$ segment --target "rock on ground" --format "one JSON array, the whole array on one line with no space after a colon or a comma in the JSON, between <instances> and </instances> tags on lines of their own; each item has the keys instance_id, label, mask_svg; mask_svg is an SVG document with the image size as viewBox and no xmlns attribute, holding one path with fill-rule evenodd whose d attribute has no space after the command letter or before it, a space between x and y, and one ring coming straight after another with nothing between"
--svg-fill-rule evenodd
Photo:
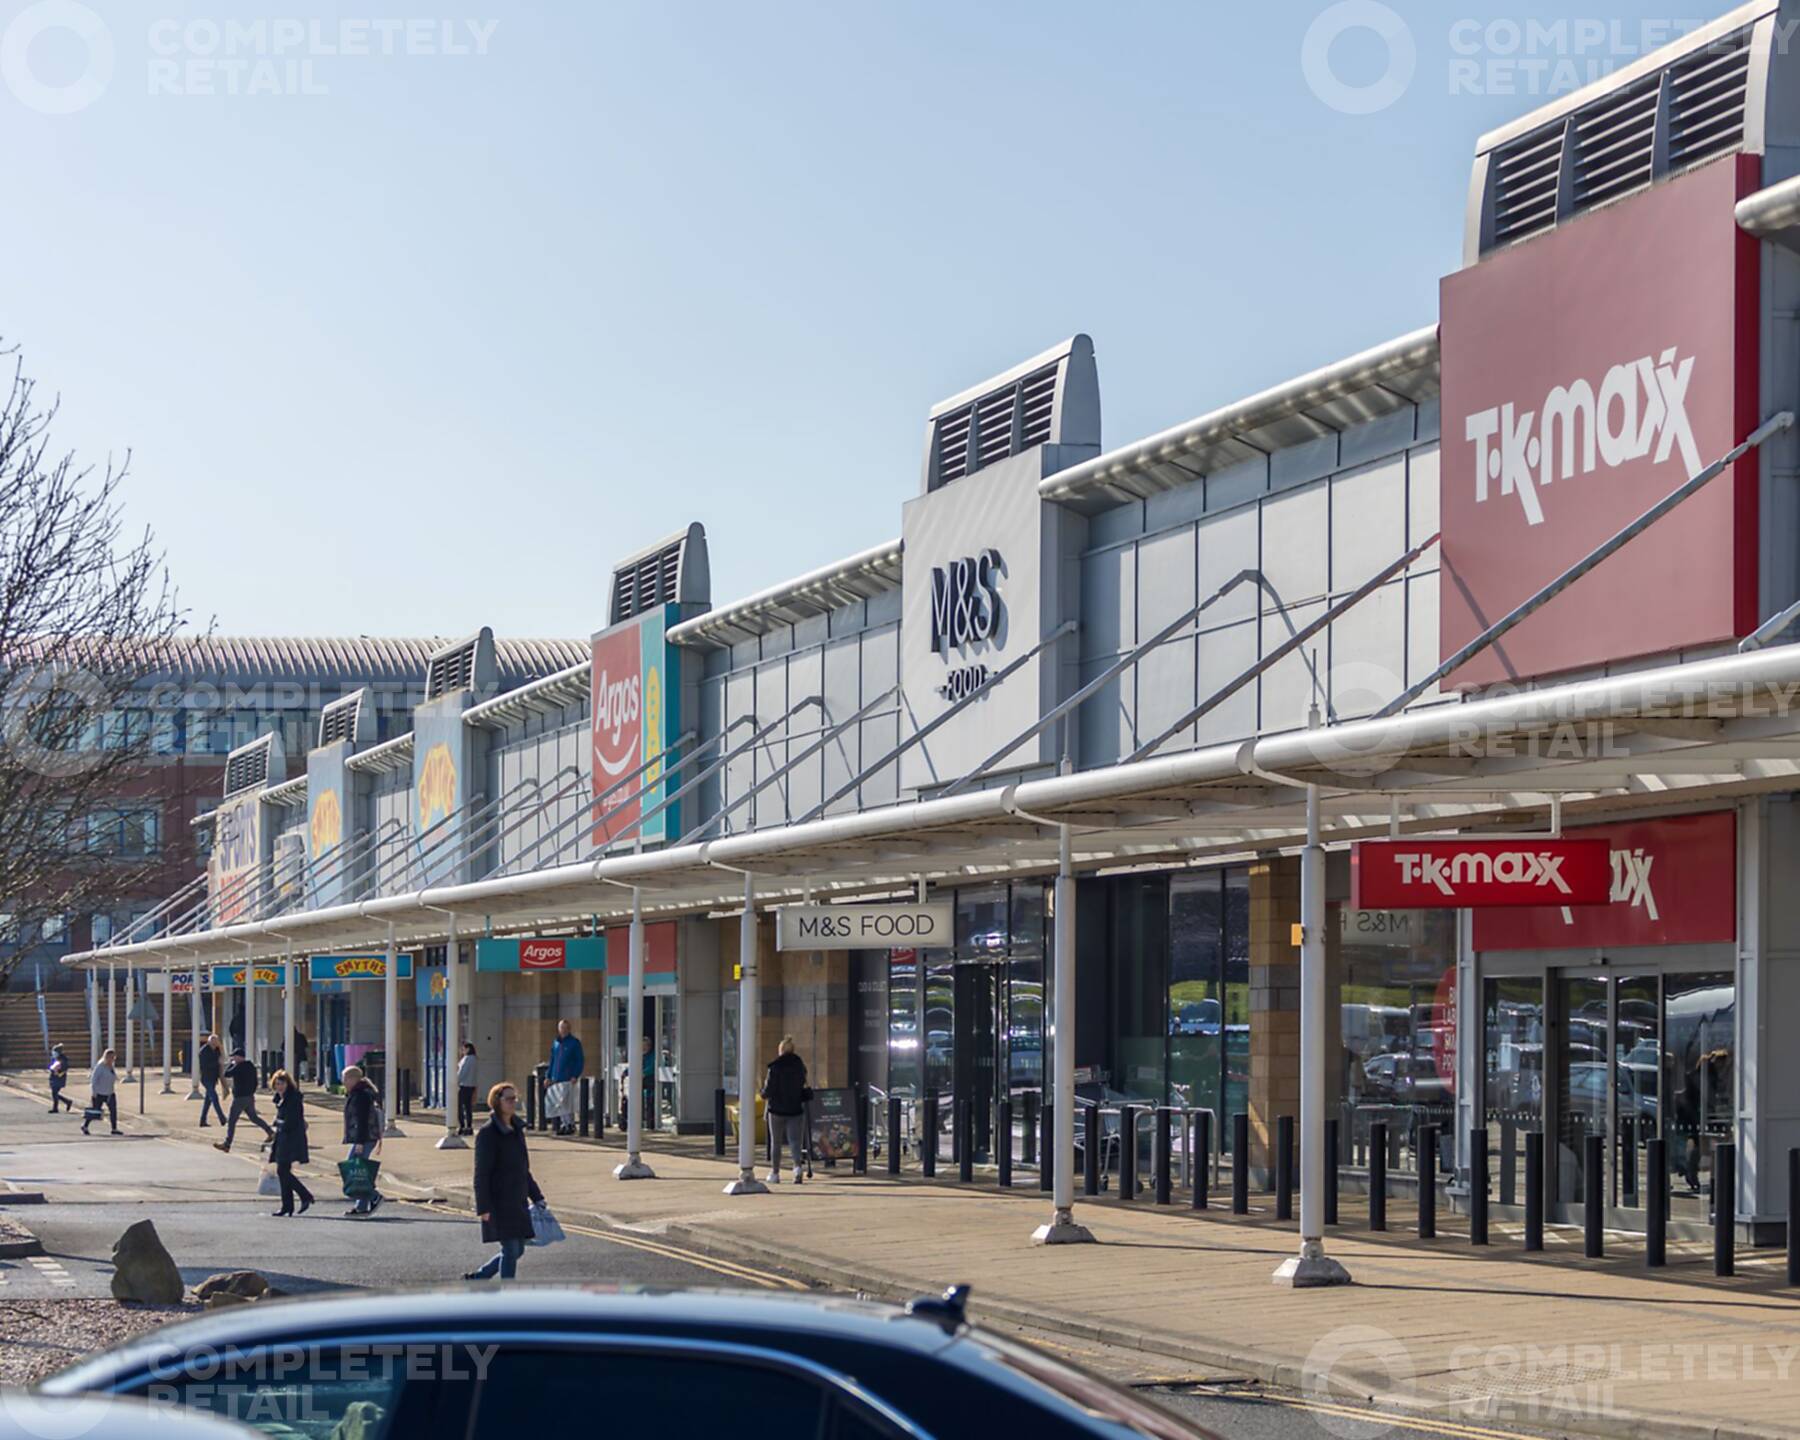
<instances>
[{"instance_id":1,"label":"rock on ground","mask_svg":"<svg viewBox=\"0 0 1800 1440\"><path fill-rule=\"evenodd\" d=\"M184 1299L185 1287L175 1262L163 1245L152 1221L145 1219L130 1226L115 1243L113 1251L114 1274L111 1283L112 1294L116 1300L165 1305L179 1305Z\"/></svg>"},{"instance_id":2,"label":"rock on ground","mask_svg":"<svg viewBox=\"0 0 1800 1440\"><path fill-rule=\"evenodd\" d=\"M196 1286L196 1297L210 1308L220 1308L228 1304L246 1303L279 1294L263 1274L249 1270L216 1273Z\"/></svg>"}]
</instances>

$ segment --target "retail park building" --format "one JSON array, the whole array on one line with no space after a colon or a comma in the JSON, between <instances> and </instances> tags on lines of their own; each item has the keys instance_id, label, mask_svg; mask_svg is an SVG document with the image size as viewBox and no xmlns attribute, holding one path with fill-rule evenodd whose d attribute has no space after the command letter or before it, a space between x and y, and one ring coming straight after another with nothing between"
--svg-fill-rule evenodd
<instances>
[{"instance_id":1,"label":"retail park building","mask_svg":"<svg viewBox=\"0 0 1800 1440\"><path fill-rule=\"evenodd\" d=\"M938 405L927 418L919 491L864 552L746 598L713 597L701 525L618 564L588 661L495 695L487 634L437 654L410 733L377 743L354 696L326 710L302 767L270 774L267 741L232 757L202 917L178 927L151 920L72 963L178 969L407 952L414 978L396 989L400 1063L441 1081L447 991L488 1082L523 1078L569 1018L618 1106L628 1041L627 931L634 902L644 920L642 1021L657 1056L653 1124L702 1129L738 1086L740 1044L765 1061L791 1032L818 1087L971 1100L976 1160L993 1148L998 1100L1044 1090L1055 1050L1054 979L1072 960L1074 1081L1084 1097L1192 1107L1251 1118L1253 1168L1301 1097L1301 870L1311 797L1324 850L1324 1090L1352 1166L1373 1120L1387 1120L1409 1165L1422 1121L1442 1125L1441 1170L1464 1174L1473 1130L1488 1129L1498 1199L1517 1135L1543 1129L1553 1203L1574 1208L1598 1184L1618 1224L1638 1223L1647 1141L1666 1140L1679 1220L1703 1221L1713 1146L1734 1140L1744 1225L1779 1230L1787 1207L1784 1154L1800 1141L1800 1051L1780 1038L1800 1019L1800 886L1782 883L1800 843L1800 649L1772 619L1800 600L1800 513L1794 433L1768 422L1800 405L1800 59L1773 42L1800 6L1756 3L1480 140L1464 214L1465 264L1443 280L1438 322L1135 442L1105 446L1094 347L1080 335ZM921 898L950 903L954 933L919 949L777 949L779 908ZM341 979L315 993L301 976L301 1011L342 1044L381 1044L388 986ZM1705 482L1562 590L1540 592L1698 474ZM756 904L754 1025L738 1008L745 876ZM1066 842L1074 878L1073 956L1057 954L1052 892ZM1425 840L1513 837L1477 855ZM1587 1173L1586 1136L1605 1135L1603 1174ZM1534 598L1540 603L1497 638L1489 628ZM460 974L443 983L452 922Z\"/></svg>"}]
</instances>

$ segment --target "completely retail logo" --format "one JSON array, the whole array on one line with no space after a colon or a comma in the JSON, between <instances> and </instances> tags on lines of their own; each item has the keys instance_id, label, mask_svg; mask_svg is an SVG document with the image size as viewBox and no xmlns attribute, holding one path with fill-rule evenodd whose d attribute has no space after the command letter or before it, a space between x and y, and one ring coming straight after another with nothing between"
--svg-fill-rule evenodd
<instances>
[{"instance_id":1,"label":"completely retail logo","mask_svg":"<svg viewBox=\"0 0 1800 1440\"><path fill-rule=\"evenodd\" d=\"M1516 495L1528 525L1541 525L1545 518L1540 490L1558 481L1593 473L1600 462L1610 469L1650 456L1659 465L1678 452L1689 476L1703 468L1685 404L1696 361L1671 346L1660 353L1611 366L1595 387L1585 377L1551 387L1538 410L1520 409L1513 401L1469 414L1465 421L1465 439L1475 445L1475 497L1478 504L1489 500L1495 480L1500 495Z\"/></svg>"},{"instance_id":2,"label":"completely retail logo","mask_svg":"<svg viewBox=\"0 0 1800 1440\"><path fill-rule=\"evenodd\" d=\"M1000 550L990 547L976 554L952 560L931 570L931 647L946 661L971 645L996 638L1004 615L999 583L1006 569ZM988 682L990 672L985 664L976 663L951 670L936 690L944 699L954 701L964 698Z\"/></svg>"}]
</instances>

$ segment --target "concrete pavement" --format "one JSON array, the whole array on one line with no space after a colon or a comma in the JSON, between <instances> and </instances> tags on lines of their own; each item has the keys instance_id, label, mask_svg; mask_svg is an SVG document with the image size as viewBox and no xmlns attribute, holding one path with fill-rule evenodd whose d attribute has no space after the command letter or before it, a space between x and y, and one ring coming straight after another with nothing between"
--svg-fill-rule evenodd
<instances>
[{"instance_id":1,"label":"concrete pavement","mask_svg":"<svg viewBox=\"0 0 1800 1440\"><path fill-rule=\"evenodd\" d=\"M1528 1258L1502 1228L1486 1250L1473 1249L1448 1221L1435 1242L1356 1231L1353 1210L1328 1243L1358 1282L1344 1289L1294 1292L1271 1285L1271 1272L1295 1247L1292 1225L1275 1223L1266 1203L1251 1217L1107 1200L1077 1207L1102 1244L1045 1250L1027 1242L1049 1205L1040 1192L823 1171L804 1187L783 1183L766 1196L728 1199L721 1191L736 1169L688 1141L646 1150L658 1179L623 1183L612 1178L618 1147L532 1135L533 1170L559 1214L632 1236L661 1237L742 1262L775 1266L832 1286L899 1298L959 1281L973 1284L976 1313L1003 1324L1146 1352L1191 1371L1244 1376L1326 1397L1355 1397L1470 1422L1610 1435L1800 1436L1800 1297L1785 1289L1772 1256L1745 1258L1735 1279L1714 1280L1699 1247L1672 1247L1669 1269L1648 1274L1635 1254L1590 1263L1563 1231L1543 1256ZM384 1149L384 1175L455 1204L468 1204L471 1152L436 1150L441 1129L415 1116ZM125 1125L187 1133L196 1105L151 1093L143 1120L128 1105Z\"/></svg>"}]
</instances>

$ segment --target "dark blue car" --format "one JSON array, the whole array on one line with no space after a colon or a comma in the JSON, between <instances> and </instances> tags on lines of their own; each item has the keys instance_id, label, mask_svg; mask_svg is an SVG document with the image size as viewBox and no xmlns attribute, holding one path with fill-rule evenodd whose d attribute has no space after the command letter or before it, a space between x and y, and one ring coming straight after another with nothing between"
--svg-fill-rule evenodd
<instances>
[{"instance_id":1,"label":"dark blue car","mask_svg":"<svg viewBox=\"0 0 1800 1440\"><path fill-rule=\"evenodd\" d=\"M1122 1389L1021 1344L977 1330L964 1320L962 1291L902 1308L836 1298L535 1286L498 1291L452 1290L257 1303L156 1331L53 1377L41 1388L52 1393L109 1392L191 1405L284 1437L354 1435L360 1440L551 1440L595 1434L672 1437L751 1433L826 1440L894 1440L898 1437L1129 1437L1189 1440L1204 1433Z\"/></svg>"}]
</instances>

